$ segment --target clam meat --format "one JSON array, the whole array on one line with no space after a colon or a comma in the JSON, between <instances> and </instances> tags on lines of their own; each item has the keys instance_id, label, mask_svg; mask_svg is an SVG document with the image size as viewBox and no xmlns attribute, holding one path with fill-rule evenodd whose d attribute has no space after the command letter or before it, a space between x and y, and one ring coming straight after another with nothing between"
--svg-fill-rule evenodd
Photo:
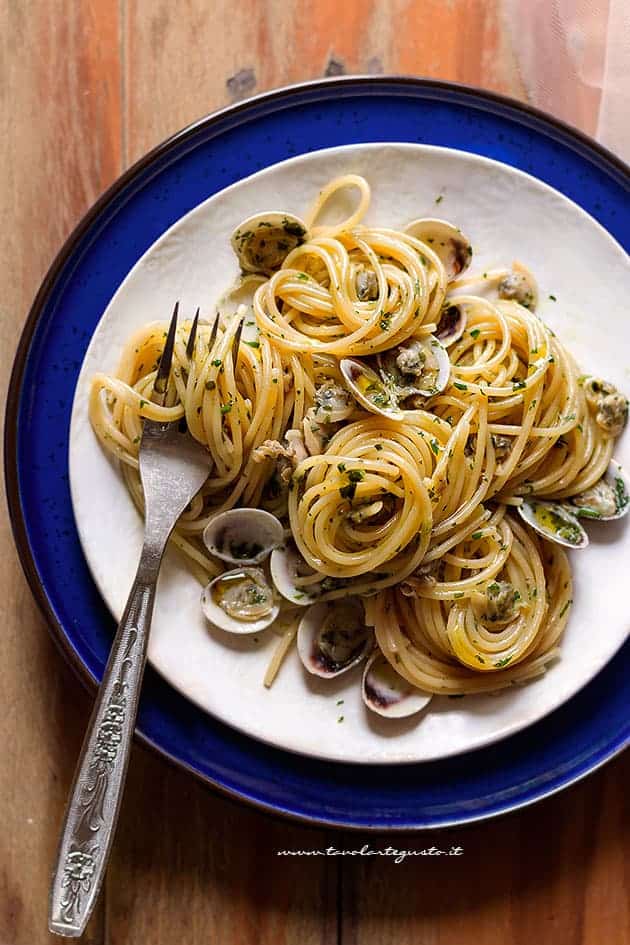
<instances>
[{"instance_id":1,"label":"clam meat","mask_svg":"<svg viewBox=\"0 0 630 945\"><path fill-rule=\"evenodd\" d=\"M317 602L308 608L299 625L297 636L297 647L300 660L309 673L322 677L331 678L340 675L359 663L367 655L373 644L373 635L371 630L366 627L363 607L360 598L349 596L342 599L328 602L324 601Z\"/></svg>"}]
</instances>

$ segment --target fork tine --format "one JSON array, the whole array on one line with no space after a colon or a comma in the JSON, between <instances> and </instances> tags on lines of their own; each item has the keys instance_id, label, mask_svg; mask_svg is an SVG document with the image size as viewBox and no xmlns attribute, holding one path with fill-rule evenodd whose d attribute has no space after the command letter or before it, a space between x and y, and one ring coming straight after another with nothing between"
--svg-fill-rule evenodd
<instances>
[{"instance_id":1,"label":"fork tine","mask_svg":"<svg viewBox=\"0 0 630 945\"><path fill-rule=\"evenodd\" d=\"M175 305L166 340L154 385L152 397L152 401L158 405L163 406L165 401L173 354L179 307L179 300Z\"/></svg>"},{"instance_id":2,"label":"fork tine","mask_svg":"<svg viewBox=\"0 0 630 945\"><path fill-rule=\"evenodd\" d=\"M211 331L210 338L208 344L208 349L209 353L211 353L215 343L217 335L219 322L219 314L217 311L215 317Z\"/></svg>"},{"instance_id":3,"label":"fork tine","mask_svg":"<svg viewBox=\"0 0 630 945\"><path fill-rule=\"evenodd\" d=\"M186 354L189 361L191 360L194 354L196 338L199 320L200 308L198 307L192 324L186 349Z\"/></svg>"},{"instance_id":4,"label":"fork tine","mask_svg":"<svg viewBox=\"0 0 630 945\"><path fill-rule=\"evenodd\" d=\"M244 321L244 316L240 318L238 327L234 335L231 347L231 351L234 367L236 367L240 342Z\"/></svg>"}]
</instances>

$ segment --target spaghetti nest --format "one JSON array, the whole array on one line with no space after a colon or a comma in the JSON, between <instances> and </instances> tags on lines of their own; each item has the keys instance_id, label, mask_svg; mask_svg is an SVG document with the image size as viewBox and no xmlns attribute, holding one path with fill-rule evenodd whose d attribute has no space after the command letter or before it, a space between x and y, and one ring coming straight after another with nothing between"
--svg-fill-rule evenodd
<instances>
[{"instance_id":1,"label":"spaghetti nest","mask_svg":"<svg viewBox=\"0 0 630 945\"><path fill-rule=\"evenodd\" d=\"M160 321L143 327L126 343L117 372L94 377L89 407L92 425L103 446L121 461L126 483L138 507L143 508L137 458L143 418L185 421L192 435L210 451L211 475L178 524L173 538L201 582L220 573L224 566L206 550L200 536L216 514L236 506L265 508L279 517L298 552L303 579L326 600L350 593L363 597L366 619L388 663L408 682L428 692L459 694L501 689L541 673L557 651L572 595L568 561L560 547L541 540L512 514L525 495L562 499L588 490L603 477L611 457L616 432L600 424L573 359L552 331L529 309L530 298L498 298L494 277L463 278L449 268L447 239L433 241L401 230L365 224L370 188L362 178L348 175L325 186L306 220L306 236L286 254L278 271L242 277L237 291L250 290L248 303L235 310L229 294L200 328L192 357L185 351L191 324L178 328L166 407L155 406L150 399L167 329ZM392 353L396 371L407 378L400 415L370 408L353 391L342 368L344 358L361 358L374 374L384 353ZM448 347L448 378L437 392L417 395L410 357L425 365L422 344L439 331L445 311L455 304L466 326ZM358 191L358 204L348 218L334 224L317 223L328 200L350 187ZM284 601L278 622L284 635L283 656L293 636L300 609ZM241 324L242 336L236 351L234 341Z\"/></svg>"}]
</instances>

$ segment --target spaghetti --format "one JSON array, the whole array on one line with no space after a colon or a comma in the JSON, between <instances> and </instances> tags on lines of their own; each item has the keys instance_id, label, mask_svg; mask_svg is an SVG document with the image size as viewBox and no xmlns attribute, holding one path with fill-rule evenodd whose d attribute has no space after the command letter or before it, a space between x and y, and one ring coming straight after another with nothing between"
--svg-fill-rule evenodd
<instances>
[{"instance_id":1,"label":"spaghetti","mask_svg":"<svg viewBox=\"0 0 630 945\"><path fill-rule=\"evenodd\" d=\"M95 375L88 410L101 445L120 460L126 485L140 511L144 502L137 468L143 418L185 421L190 432L212 454L212 473L177 525L172 539L202 584L222 574L225 565L204 546L203 532L218 514L235 507L267 509L281 520L298 560L292 600L284 600L275 627L281 638L264 683L270 685L297 633L303 602L359 596L376 645L397 675L425 692L455 695L498 690L540 675L556 655L572 599L570 566L562 547L543 539L515 514L525 498L534 496L556 501L587 493L603 481L627 410L625 399L602 381L599 392L582 376L569 352L534 312L536 287L523 266L468 278L463 273L473 253L464 236L444 221L424 221L403 231L364 224L371 194L365 179L350 174L327 184L301 228L296 224L277 270L242 276L237 291L250 290L251 303L230 314L230 295L218 306L218 327L200 323L193 357L186 356L189 323L178 328L166 408L152 404L151 394L167 326L155 321L134 334L125 347L116 375ZM444 342L448 356L446 382L418 395L418 380L430 373L432 343L440 360L445 325L455 317L460 328ZM347 187L358 191L358 205L348 218L330 226L320 222L328 201ZM355 386L349 383L345 359L366 367ZM256 260L251 229L237 236ZM233 350L234 338L242 322L241 344Z\"/></svg>"}]
</instances>

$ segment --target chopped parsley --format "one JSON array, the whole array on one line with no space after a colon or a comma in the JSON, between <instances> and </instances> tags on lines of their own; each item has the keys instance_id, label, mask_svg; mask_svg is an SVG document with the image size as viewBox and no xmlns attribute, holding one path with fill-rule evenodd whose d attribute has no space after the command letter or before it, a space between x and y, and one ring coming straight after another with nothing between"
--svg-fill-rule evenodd
<instances>
[{"instance_id":1,"label":"chopped parsley","mask_svg":"<svg viewBox=\"0 0 630 945\"><path fill-rule=\"evenodd\" d=\"M502 668L508 664L511 661L512 657L508 656L502 659L501 659L494 663L495 668Z\"/></svg>"},{"instance_id":2,"label":"chopped parsley","mask_svg":"<svg viewBox=\"0 0 630 945\"><path fill-rule=\"evenodd\" d=\"M457 382L454 382L454 387L458 389L463 391L468 389L468 388L467 384L459 382L455 381Z\"/></svg>"},{"instance_id":3,"label":"chopped parsley","mask_svg":"<svg viewBox=\"0 0 630 945\"><path fill-rule=\"evenodd\" d=\"M569 599L565 604L559 614L559 617L562 618L571 604L573 603L572 599Z\"/></svg>"},{"instance_id":4,"label":"chopped parsley","mask_svg":"<svg viewBox=\"0 0 630 945\"><path fill-rule=\"evenodd\" d=\"M475 339L479 336L480 332L480 329L475 328L470 331L470 335Z\"/></svg>"},{"instance_id":5,"label":"chopped parsley","mask_svg":"<svg viewBox=\"0 0 630 945\"><path fill-rule=\"evenodd\" d=\"M222 360L218 358L213 360L212 360L211 364L216 367L220 367L222 364Z\"/></svg>"},{"instance_id":6,"label":"chopped parsley","mask_svg":"<svg viewBox=\"0 0 630 945\"><path fill-rule=\"evenodd\" d=\"M351 482L355 483L363 481L365 478L365 471L361 469L353 469L348 471L348 477Z\"/></svg>"},{"instance_id":7,"label":"chopped parsley","mask_svg":"<svg viewBox=\"0 0 630 945\"><path fill-rule=\"evenodd\" d=\"M438 442L436 438L432 438L431 442L430 440L430 445L431 449L435 455L438 455L440 447Z\"/></svg>"},{"instance_id":8,"label":"chopped parsley","mask_svg":"<svg viewBox=\"0 0 630 945\"><path fill-rule=\"evenodd\" d=\"M252 348L260 348L260 343L258 340L254 340L250 341L244 340L243 343Z\"/></svg>"},{"instance_id":9,"label":"chopped parsley","mask_svg":"<svg viewBox=\"0 0 630 945\"><path fill-rule=\"evenodd\" d=\"M471 534L471 536L472 540L476 540L480 539L483 535L483 531L477 531Z\"/></svg>"},{"instance_id":10,"label":"chopped parsley","mask_svg":"<svg viewBox=\"0 0 630 945\"><path fill-rule=\"evenodd\" d=\"M555 295L551 294L548 295L549 299L555 302L557 299Z\"/></svg>"},{"instance_id":11,"label":"chopped parsley","mask_svg":"<svg viewBox=\"0 0 630 945\"><path fill-rule=\"evenodd\" d=\"M232 403L226 403L228 404L223 404L220 409L221 409L221 414L225 415L226 414L230 412L232 408Z\"/></svg>"}]
</instances>

